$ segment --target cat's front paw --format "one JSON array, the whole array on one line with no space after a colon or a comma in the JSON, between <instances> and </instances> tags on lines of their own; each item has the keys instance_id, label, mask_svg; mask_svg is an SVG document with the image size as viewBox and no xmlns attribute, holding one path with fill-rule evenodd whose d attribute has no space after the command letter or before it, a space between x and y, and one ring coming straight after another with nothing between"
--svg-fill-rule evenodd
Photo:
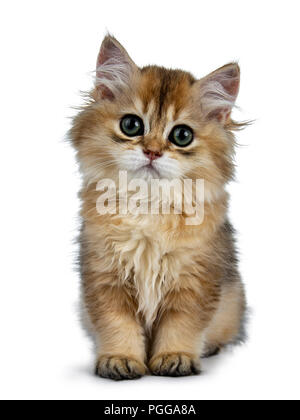
<instances>
[{"instance_id":1,"label":"cat's front paw","mask_svg":"<svg viewBox=\"0 0 300 420\"><path fill-rule=\"evenodd\" d=\"M167 376L174 376L172 377L195 375L201 373L200 360L187 353L165 353L152 357L149 364L151 371L154 375Z\"/></svg>"},{"instance_id":2,"label":"cat's front paw","mask_svg":"<svg viewBox=\"0 0 300 420\"><path fill-rule=\"evenodd\" d=\"M116 381L121 380L137 379L141 377L146 374L146 369L145 365L134 359L123 356L110 356L104 355L99 358L97 363L96 370L96 375L105 378L116 380Z\"/></svg>"}]
</instances>

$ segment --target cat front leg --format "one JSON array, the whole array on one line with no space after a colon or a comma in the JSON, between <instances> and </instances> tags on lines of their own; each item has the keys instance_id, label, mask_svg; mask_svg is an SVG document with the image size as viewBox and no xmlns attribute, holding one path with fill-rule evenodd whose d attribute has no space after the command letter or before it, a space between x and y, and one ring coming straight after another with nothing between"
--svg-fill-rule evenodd
<instances>
[{"instance_id":1,"label":"cat front leg","mask_svg":"<svg viewBox=\"0 0 300 420\"><path fill-rule=\"evenodd\" d=\"M96 374L102 377L116 380L141 378L146 372L145 359L146 355L145 350L145 342L144 331L137 318L134 310L135 305L130 296L123 287L115 286L98 286L96 290L92 287L86 289L85 300L90 320L92 324L97 346L97 355Z\"/></svg>"},{"instance_id":2,"label":"cat front leg","mask_svg":"<svg viewBox=\"0 0 300 420\"><path fill-rule=\"evenodd\" d=\"M171 292L164 303L162 310L162 314L155 327L151 353L151 358L149 364L149 368L154 375L167 376L185 376L197 374L201 372L200 356L203 348L206 328L213 316L218 300L218 294L217 290L204 298L198 294L194 290L184 289L175 292Z\"/></svg>"}]
</instances>

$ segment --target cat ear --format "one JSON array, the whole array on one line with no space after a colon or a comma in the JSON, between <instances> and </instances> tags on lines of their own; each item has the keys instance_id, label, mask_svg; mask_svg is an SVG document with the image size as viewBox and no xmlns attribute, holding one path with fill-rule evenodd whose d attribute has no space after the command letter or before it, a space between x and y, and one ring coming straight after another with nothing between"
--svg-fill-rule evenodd
<instances>
[{"instance_id":1,"label":"cat ear","mask_svg":"<svg viewBox=\"0 0 300 420\"><path fill-rule=\"evenodd\" d=\"M222 123L225 124L231 114L232 109L235 105L235 102L239 91L240 79L240 70L238 64L234 63L231 63L215 71L199 81L200 85L200 100L202 109L206 118L211 119L215 118Z\"/></svg>"},{"instance_id":2,"label":"cat ear","mask_svg":"<svg viewBox=\"0 0 300 420\"><path fill-rule=\"evenodd\" d=\"M129 84L132 76L137 69L137 67L124 48L113 36L107 35L103 41L100 50L97 61L96 76L96 87L100 95L104 99L114 99L117 94Z\"/></svg>"}]
</instances>

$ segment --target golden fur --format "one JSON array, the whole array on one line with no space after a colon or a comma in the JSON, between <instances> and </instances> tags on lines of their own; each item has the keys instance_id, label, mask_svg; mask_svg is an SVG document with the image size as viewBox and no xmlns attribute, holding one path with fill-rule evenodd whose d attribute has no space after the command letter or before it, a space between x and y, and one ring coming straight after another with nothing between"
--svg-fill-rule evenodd
<instances>
[{"instance_id":1,"label":"golden fur","mask_svg":"<svg viewBox=\"0 0 300 420\"><path fill-rule=\"evenodd\" d=\"M240 126L231 120L227 106L229 97L236 96L239 67L233 63L198 81L189 73L152 66L140 69L135 65L121 45L109 35L103 42L98 60L98 80L88 102L75 119L70 135L77 154L83 176L82 198L81 268L84 304L91 331L97 343L97 372L100 376L116 379L140 377L148 371L158 375L182 376L200 372L200 356L217 350L223 346L238 339L245 310L244 291L237 268L232 229L227 219L228 197L224 187L233 176L234 130ZM178 178L204 179L206 183L205 220L200 226L189 226L185 223L187 215L99 215L95 206L98 196L96 185L100 179L109 178L117 182L119 170L125 170L123 156L140 148L164 154L178 171ZM144 136L131 140L119 131L119 122L124 114L135 114L143 118L149 128ZM194 143L182 150L166 140L166 133L175 123L188 124L195 133ZM225 72L230 83L225 82L224 97L216 96L226 105L219 109L209 108L206 91L215 85L207 85ZM112 53L111 67L103 67ZM108 71L114 72L115 77L106 75ZM123 61L118 68L112 67Z\"/></svg>"}]
</instances>

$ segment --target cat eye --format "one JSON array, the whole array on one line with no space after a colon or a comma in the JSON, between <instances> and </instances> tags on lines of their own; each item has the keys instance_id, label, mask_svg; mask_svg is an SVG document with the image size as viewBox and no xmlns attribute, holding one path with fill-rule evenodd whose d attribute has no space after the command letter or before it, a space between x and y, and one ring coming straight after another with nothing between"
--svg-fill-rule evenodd
<instances>
[{"instance_id":1,"label":"cat eye","mask_svg":"<svg viewBox=\"0 0 300 420\"><path fill-rule=\"evenodd\" d=\"M191 144L194 138L194 135L192 129L185 125L180 125L175 127L174 127L169 136L169 141L171 142L177 146L182 147L186 147Z\"/></svg>"},{"instance_id":2,"label":"cat eye","mask_svg":"<svg viewBox=\"0 0 300 420\"><path fill-rule=\"evenodd\" d=\"M133 137L140 136L144 134L144 126L143 122L141 118L135 115L126 115L126 116L122 118L120 125L121 130L125 135L129 137Z\"/></svg>"}]
</instances>

